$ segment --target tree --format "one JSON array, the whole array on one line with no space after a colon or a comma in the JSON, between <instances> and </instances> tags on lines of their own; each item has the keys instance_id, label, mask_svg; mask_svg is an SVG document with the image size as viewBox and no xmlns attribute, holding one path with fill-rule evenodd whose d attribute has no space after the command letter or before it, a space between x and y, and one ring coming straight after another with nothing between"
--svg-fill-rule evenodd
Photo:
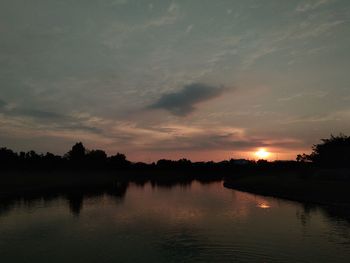
<instances>
[{"instance_id":1,"label":"tree","mask_svg":"<svg viewBox=\"0 0 350 263\"><path fill-rule=\"evenodd\" d=\"M117 153L116 155L109 157L110 162L113 167L121 168L125 168L129 166L130 165L130 161L127 160L125 155L120 153Z\"/></svg>"},{"instance_id":2,"label":"tree","mask_svg":"<svg viewBox=\"0 0 350 263\"><path fill-rule=\"evenodd\" d=\"M92 150L87 153L86 158L88 162L95 165L99 164L101 165L105 163L107 159L107 154L102 150Z\"/></svg>"},{"instance_id":3,"label":"tree","mask_svg":"<svg viewBox=\"0 0 350 263\"><path fill-rule=\"evenodd\" d=\"M72 148L66 155L66 157L70 160L74 162L80 162L84 160L86 155L86 149L82 143L81 142L77 142Z\"/></svg>"},{"instance_id":4,"label":"tree","mask_svg":"<svg viewBox=\"0 0 350 263\"><path fill-rule=\"evenodd\" d=\"M9 149L5 148L0 148L0 168L7 167L11 167L16 161L18 157L18 156L16 153Z\"/></svg>"},{"instance_id":5,"label":"tree","mask_svg":"<svg viewBox=\"0 0 350 263\"><path fill-rule=\"evenodd\" d=\"M350 137L342 134L341 134L337 136L330 135L332 136L328 139L321 139L322 143L313 145L312 149L312 153L309 155L298 155L297 160L302 160L311 161L317 165L323 167L341 168L342 167L350 167Z\"/></svg>"},{"instance_id":6,"label":"tree","mask_svg":"<svg viewBox=\"0 0 350 263\"><path fill-rule=\"evenodd\" d=\"M308 155L304 153L302 154L298 154L296 158L296 161L299 162L309 162L311 161L309 155Z\"/></svg>"}]
</instances>

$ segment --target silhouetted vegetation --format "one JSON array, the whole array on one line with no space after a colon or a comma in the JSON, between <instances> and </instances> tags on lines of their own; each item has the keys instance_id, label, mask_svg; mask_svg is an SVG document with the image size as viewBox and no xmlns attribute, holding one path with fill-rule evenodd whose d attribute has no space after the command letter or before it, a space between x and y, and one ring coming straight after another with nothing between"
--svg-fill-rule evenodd
<instances>
[{"instance_id":1,"label":"silhouetted vegetation","mask_svg":"<svg viewBox=\"0 0 350 263\"><path fill-rule=\"evenodd\" d=\"M1 195L0 210L0 215L12 209L18 204L24 203L28 205L41 201L48 202L61 198L67 200L70 210L74 215L78 216L83 206L84 199L92 198L106 195L113 198L117 201L123 200L128 187L129 183L125 181L115 181L111 180L93 181L86 183L69 182L66 180L65 182L55 183L55 185L51 184L49 187L41 188L41 187L21 189L21 191L8 191Z\"/></svg>"},{"instance_id":2,"label":"silhouetted vegetation","mask_svg":"<svg viewBox=\"0 0 350 263\"><path fill-rule=\"evenodd\" d=\"M75 170L108 169L124 169L129 167L131 163L126 159L125 155L118 153L116 155L108 157L106 153L102 150L88 150L81 142L77 142L64 156L55 155L51 153L39 154L34 151L16 153L10 149L4 148L0 148L0 170L23 170L27 171L34 170L47 170L51 171L56 170L64 170L71 169Z\"/></svg>"},{"instance_id":3,"label":"silhouetted vegetation","mask_svg":"<svg viewBox=\"0 0 350 263\"><path fill-rule=\"evenodd\" d=\"M241 159L234 159L217 162L193 162L187 159L171 160L162 159L154 163L130 162L123 153L118 153L109 157L103 150L88 150L81 142L77 142L64 156L55 155L51 153L39 154L33 151L17 153L7 148L0 148L0 170L13 170L34 171L41 170L45 171L76 170L122 170L151 171L155 170L162 171L168 170L177 171L183 171L187 172L200 171L204 173L208 173L228 171L263 170L278 170L282 168L295 169L308 165L302 162L290 161L281 161L269 162L265 160L260 160L256 161Z\"/></svg>"},{"instance_id":4,"label":"silhouetted vegetation","mask_svg":"<svg viewBox=\"0 0 350 263\"><path fill-rule=\"evenodd\" d=\"M298 155L296 159L297 163L302 165L296 167L294 162L283 162L280 167L282 168L280 173L272 173L270 162L258 162L261 167L265 167L266 169L260 169L258 173L245 173L241 176L227 176L224 183L226 187L259 194L273 196L305 202L327 204L350 205L350 194L348 190L350 186L350 137L341 134L338 136L332 136L328 139L321 139L322 143L312 146L312 153L308 155L306 154ZM273 167L278 166L276 162ZM298 167L302 169L292 169Z\"/></svg>"},{"instance_id":5,"label":"silhouetted vegetation","mask_svg":"<svg viewBox=\"0 0 350 263\"><path fill-rule=\"evenodd\" d=\"M296 161L277 161L232 159L219 162L193 162L187 159L173 160L162 159L154 163L130 162L122 152L109 156L102 150L96 149L89 150L80 142L76 143L67 153L61 156L50 153L40 154L33 151L17 153L7 148L0 148L0 171L6 171L1 177L0 194L5 195L11 192L18 192L39 191L50 189L54 189L58 186L64 187L74 185L82 188L85 183L98 185L104 182L110 184L115 181L134 182L139 185L143 185L148 182L152 185L171 187L176 183L185 185L194 180L205 183L215 180L224 180L226 186L263 194L273 195L298 200L308 200L315 201L320 200L332 202L350 202L350 197L343 186L348 184L350 178L349 167L350 138L344 135L340 135L329 139L323 139L321 144L314 145L310 155L298 155ZM71 203L72 209L80 206L78 198L73 199L77 201ZM327 191L334 194L327 196ZM77 197L71 192L70 196Z\"/></svg>"},{"instance_id":6,"label":"silhouetted vegetation","mask_svg":"<svg viewBox=\"0 0 350 263\"><path fill-rule=\"evenodd\" d=\"M340 136L335 136L331 135L330 139L321 139L322 143L313 145L312 149L312 153L310 155L304 154L297 156L297 161L302 162L311 162L320 167L335 168L341 168L350 167L350 137L342 134L338 135Z\"/></svg>"},{"instance_id":7,"label":"silhouetted vegetation","mask_svg":"<svg viewBox=\"0 0 350 263\"><path fill-rule=\"evenodd\" d=\"M80 142L76 143L67 153L61 156L50 153L43 154L39 154L34 151L16 153L10 149L6 148L0 148L0 170L16 171L51 171L72 170L76 171L93 170L101 170L115 171L122 170L145 171L164 171L168 170L192 173L199 170L202 174L229 173L247 173L257 171L281 172L282 171L298 171L299 174L305 176L312 174L311 170L318 167L323 168L350 168L350 137L341 134L338 136L332 136L328 139L322 139L322 143L313 145L311 155L303 154L297 156L296 161L279 161L269 162L265 160L260 160L256 161L241 159L234 159L217 162L192 162L188 159L172 160L161 159L155 163L130 162L123 153L119 153L109 156L102 150L98 149L89 150Z\"/></svg>"}]
</instances>

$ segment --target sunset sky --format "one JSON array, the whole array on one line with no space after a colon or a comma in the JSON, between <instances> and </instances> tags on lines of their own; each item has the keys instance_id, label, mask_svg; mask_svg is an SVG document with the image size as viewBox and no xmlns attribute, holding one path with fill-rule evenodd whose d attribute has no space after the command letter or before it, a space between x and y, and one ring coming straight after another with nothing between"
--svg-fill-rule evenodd
<instances>
[{"instance_id":1,"label":"sunset sky","mask_svg":"<svg viewBox=\"0 0 350 263\"><path fill-rule=\"evenodd\" d=\"M0 145L17 150L32 150L63 154L77 141L82 141L90 149L104 149L110 154L123 151L130 160L151 162L161 158L203 160L219 160L231 158L257 158L253 153L262 148L270 152L270 159L294 159L297 153L310 152L311 145L332 134L350 134L350 0L316 0L312 1L282 0L191 0L187 1L85 0L1 0L0 9Z\"/></svg>"}]
</instances>

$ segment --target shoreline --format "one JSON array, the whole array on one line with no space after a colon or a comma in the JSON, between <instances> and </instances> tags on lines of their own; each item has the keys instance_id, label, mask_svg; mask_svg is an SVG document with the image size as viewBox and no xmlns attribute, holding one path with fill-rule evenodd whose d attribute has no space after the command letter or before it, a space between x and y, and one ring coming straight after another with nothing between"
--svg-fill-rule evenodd
<instances>
[{"instance_id":1,"label":"shoreline","mask_svg":"<svg viewBox=\"0 0 350 263\"><path fill-rule=\"evenodd\" d=\"M17 196L39 192L49 193L50 191L65 190L71 192L87 189L100 188L109 188L120 183L135 183L139 185L143 185L149 182L153 185L170 187L177 184L186 184L196 181L207 183L214 181L223 181L223 186L228 188L260 195L268 196L306 203L310 203L322 205L341 206L350 207L350 179L336 179L336 178L313 176L304 177L305 171L300 170L260 171L251 170L241 171L187 171L165 170L143 171L122 170L118 171L77 171L63 172L59 171L45 172L8 172L0 175L0 197L11 196Z\"/></svg>"},{"instance_id":2,"label":"shoreline","mask_svg":"<svg viewBox=\"0 0 350 263\"><path fill-rule=\"evenodd\" d=\"M266 196L304 203L319 205L343 207L350 207L350 181L346 180L308 179L298 177L298 176L287 175L283 176L269 175L250 175L242 176L224 178L224 187L254 194Z\"/></svg>"}]
</instances>

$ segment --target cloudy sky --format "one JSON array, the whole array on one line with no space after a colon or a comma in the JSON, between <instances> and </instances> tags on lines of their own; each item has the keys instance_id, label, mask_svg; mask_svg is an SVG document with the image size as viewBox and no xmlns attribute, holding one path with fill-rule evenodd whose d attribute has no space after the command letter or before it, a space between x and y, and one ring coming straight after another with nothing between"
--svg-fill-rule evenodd
<instances>
[{"instance_id":1,"label":"cloudy sky","mask_svg":"<svg viewBox=\"0 0 350 263\"><path fill-rule=\"evenodd\" d=\"M297 153L308 152L312 144L331 134L350 133L350 0L189 0L159 1L133 0L2 0L0 6L0 145L17 150L34 150L41 152L66 153L74 142L82 140L88 148L103 148L110 154L123 151L132 161L153 161L162 157L175 159L183 157L199 160L216 160L241 157L252 158L256 149L263 147L272 152L273 158L294 159Z\"/></svg>"}]
</instances>

